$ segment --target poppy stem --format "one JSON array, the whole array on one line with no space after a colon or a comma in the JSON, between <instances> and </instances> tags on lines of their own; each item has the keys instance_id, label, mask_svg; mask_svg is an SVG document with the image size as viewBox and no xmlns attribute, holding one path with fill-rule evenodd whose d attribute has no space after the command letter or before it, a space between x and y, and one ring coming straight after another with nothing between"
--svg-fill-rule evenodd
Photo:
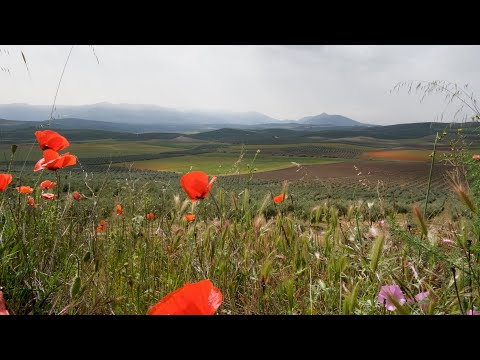
<instances>
[{"instance_id":1,"label":"poppy stem","mask_svg":"<svg viewBox=\"0 0 480 360\"><path fill-rule=\"evenodd\" d=\"M57 177L57 199L59 202L60 198L60 179L61 181L60 174L59 175L58 170L55 170L55 173Z\"/></svg>"}]
</instances>

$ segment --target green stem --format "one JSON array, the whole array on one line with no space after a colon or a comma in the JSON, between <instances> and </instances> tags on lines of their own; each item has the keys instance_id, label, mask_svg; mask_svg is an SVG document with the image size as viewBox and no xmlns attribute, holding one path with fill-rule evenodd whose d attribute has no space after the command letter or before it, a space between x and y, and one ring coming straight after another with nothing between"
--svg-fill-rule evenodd
<instances>
[{"instance_id":1,"label":"green stem","mask_svg":"<svg viewBox=\"0 0 480 360\"><path fill-rule=\"evenodd\" d=\"M437 131L436 135L433 148L432 159L430 168L428 181L428 185L425 203L424 210L424 216L427 220L427 209L429 196L430 192L432 175L433 168L435 160L436 150L436 146L439 139L438 133Z\"/></svg>"}]
</instances>

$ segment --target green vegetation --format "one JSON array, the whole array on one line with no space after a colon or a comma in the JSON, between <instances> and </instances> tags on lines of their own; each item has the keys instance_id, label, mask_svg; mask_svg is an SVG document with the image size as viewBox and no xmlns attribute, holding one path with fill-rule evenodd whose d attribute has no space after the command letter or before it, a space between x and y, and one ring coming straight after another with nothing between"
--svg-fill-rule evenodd
<instances>
[{"instance_id":1,"label":"green vegetation","mask_svg":"<svg viewBox=\"0 0 480 360\"><path fill-rule=\"evenodd\" d=\"M12 186L2 193L0 226L3 230L0 248L0 284L5 287L5 298L11 314L143 314L162 297L186 283L208 278L221 290L224 299L218 314L382 314L386 311L377 299L381 287L388 284L398 284L408 299L428 290L428 298L422 303L407 303L396 309L395 313L426 314L459 314L469 309L478 309L478 231L474 225L475 215L468 207L457 204L456 210L426 220L427 237L416 225L413 213L400 214L378 190L374 198L363 198L353 191L351 201L345 200L345 190L339 189L344 209L337 206L332 198L318 198L311 185L291 182L285 190L290 196L284 203L274 204L271 197L282 192L282 182L248 181L248 177L223 177L218 179L208 197L195 203L189 201L178 184L179 175L169 173L132 171L83 174L62 169L57 179L53 172L32 175L15 171ZM46 178L60 182L53 192L59 195L59 200L42 200L37 184ZM17 192L14 187L20 183L34 187L33 197L39 208L31 208L26 201L26 196ZM458 298L451 277L450 267L456 268ZM72 191L80 191L85 196L79 202L72 198ZM189 224L183 217L188 213L196 213L196 220ZM106 222L106 230L101 232L96 229L103 218ZM123 214L115 215L116 204L123 204ZM145 213L155 213L155 220L146 220ZM308 213L303 210L308 201Z\"/></svg>"},{"instance_id":2,"label":"green vegetation","mask_svg":"<svg viewBox=\"0 0 480 360\"><path fill-rule=\"evenodd\" d=\"M128 155L136 155L158 153L173 151L177 149L187 149L193 147L194 145L182 143L181 144L155 140L151 141L138 142L130 141L105 140L99 141L89 141L72 143L69 149L70 152L75 154L80 158L113 157ZM33 161L38 160L42 153L36 144L22 144L18 146L16 161L22 161L26 160ZM9 155L11 145L0 145L0 153L4 159Z\"/></svg>"},{"instance_id":3,"label":"green vegetation","mask_svg":"<svg viewBox=\"0 0 480 360\"><path fill-rule=\"evenodd\" d=\"M261 172L297 166L297 164L307 165L308 164L324 164L337 162L335 160L318 158L313 159L309 158L273 156L264 156L260 153L257 157L252 168L250 164L253 159L253 155L248 155L243 158L232 153L208 153L210 154L194 155L177 157L136 162L132 164L126 163L121 163L117 166L132 166L138 169L147 170L163 170L183 173L200 170L206 172L211 175L223 175L246 174L252 170L255 172Z\"/></svg>"}]
</instances>

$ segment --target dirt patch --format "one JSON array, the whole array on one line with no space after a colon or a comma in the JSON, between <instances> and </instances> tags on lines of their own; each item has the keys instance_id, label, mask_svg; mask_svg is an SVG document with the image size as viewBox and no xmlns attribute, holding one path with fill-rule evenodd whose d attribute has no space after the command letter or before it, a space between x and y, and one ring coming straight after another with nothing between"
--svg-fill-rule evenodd
<instances>
[{"instance_id":1,"label":"dirt patch","mask_svg":"<svg viewBox=\"0 0 480 360\"><path fill-rule=\"evenodd\" d=\"M369 152L362 154L362 157L369 159L383 159L387 160L410 161L418 161L425 162L429 160L429 156L431 152L427 150L386 150L384 151L375 151Z\"/></svg>"}]
</instances>

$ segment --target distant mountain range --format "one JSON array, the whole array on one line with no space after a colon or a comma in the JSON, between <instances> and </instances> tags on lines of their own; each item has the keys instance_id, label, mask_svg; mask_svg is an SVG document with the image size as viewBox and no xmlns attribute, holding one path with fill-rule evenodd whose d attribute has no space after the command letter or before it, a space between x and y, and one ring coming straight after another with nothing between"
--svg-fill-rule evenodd
<instances>
[{"instance_id":1,"label":"distant mountain range","mask_svg":"<svg viewBox=\"0 0 480 360\"><path fill-rule=\"evenodd\" d=\"M280 128L294 130L319 130L327 128L346 127L370 127L374 125L365 124L340 115L331 115L324 113L314 116L305 117L298 120L281 120L273 118L258 112L223 112L194 110L184 111L152 105L114 104L103 102L99 104L75 106L56 106L53 113L53 120L49 121L52 106L40 105L32 105L21 103L0 105L0 119L16 121L11 123L3 121L1 126L28 127L33 125L37 126L41 124L58 129L84 129L141 133L150 132L193 132L214 130L226 127L244 129L257 129Z\"/></svg>"}]
</instances>

